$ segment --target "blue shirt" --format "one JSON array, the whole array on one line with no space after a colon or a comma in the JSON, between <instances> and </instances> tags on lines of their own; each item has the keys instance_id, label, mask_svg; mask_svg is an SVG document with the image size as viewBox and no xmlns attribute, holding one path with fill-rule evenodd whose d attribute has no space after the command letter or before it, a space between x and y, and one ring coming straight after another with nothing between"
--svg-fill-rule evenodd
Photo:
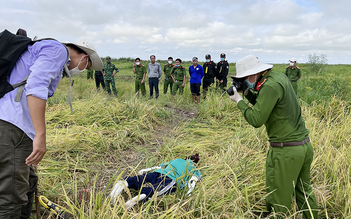
<instances>
[{"instance_id":1,"label":"blue shirt","mask_svg":"<svg viewBox=\"0 0 351 219\"><path fill-rule=\"evenodd\" d=\"M201 173L196 168L194 164L190 159L186 160L182 159L176 159L171 161L164 163L159 166L162 168L157 170L154 172L158 172L176 181L177 184L179 184L180 188L183 188L188 182L190 178L194 175L201 179L202 177Z\"/></svg>"},{"instance_id":2,"label":"blue shirt","mask_svg":"<svg viewBox=\"0 0 351 219\"><path fill-rule=\"evenodd\" d=\"M200 83L201 85L201 80L204 76L204 71L202 66L201 65L197 65L195 68L192 64L189 68L190 82L191 84L196 83Z\"/></svg>"},{"instance_id":3,"label":"blue shirt","mask_svg":"<svg viewBox=\"0 0 351 219\"><path fill-rule=\"evenodd\" d=\"M15 102L15 98L17 89L10 92L0 99L0 119L8 122L16 126L26 133L31 140L35 137L35 133L28 107L26 96L31 95L41 99L45 100L49 97L53 96L55 90L60 80L64 64L67 58L67 51L61 43L53 40L44 40L31 45L29 45L27 50L23 53L17 61L8 80L11 85L23 81L26 76L29 76L22 95L20 102Z\"/></svg>"}]
</instances>

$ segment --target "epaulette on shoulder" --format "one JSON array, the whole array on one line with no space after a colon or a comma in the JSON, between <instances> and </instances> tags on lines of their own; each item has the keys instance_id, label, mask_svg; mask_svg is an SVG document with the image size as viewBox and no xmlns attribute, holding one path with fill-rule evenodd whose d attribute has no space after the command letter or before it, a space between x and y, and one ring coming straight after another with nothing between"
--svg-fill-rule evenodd
<instances>
[{"instance_id":1,"label":"epaulette on shoulder","mask_svg":"<svg viewBox=\"0 0 351 219\"><path fill-rule=\"evenodd\" d=\"M300 67L296 66L297 69L300 69Z\"/></svg>"},{"instance_id":2,"label":"epaulette on shoulder","mask_svg":"<svg viewBox=\"0 0 351 219\"><path fill-rule=\"evenodd\" d=\"M256 90L259 91L261 87L268 79L267 78L263 80L262 83L260 82L257 83Z\"/></svg>"}]
</instances>

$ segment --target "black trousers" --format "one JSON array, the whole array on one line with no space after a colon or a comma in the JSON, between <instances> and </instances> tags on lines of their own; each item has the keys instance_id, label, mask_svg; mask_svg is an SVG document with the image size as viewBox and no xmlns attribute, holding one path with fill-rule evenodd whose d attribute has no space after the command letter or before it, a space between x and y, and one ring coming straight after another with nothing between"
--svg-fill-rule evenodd
<instances>
[{"instance_id":1,"label":"black trousers","mask_svg":"<svg viewBox=\"0 0 351 219\"><path fill-rule=\"evenodd\" d=\"M105 84L103 75L96 75L95 73L95 77L96 87L99 91L100 87L100 83L102 87L105 91Z\"/></svg>"},{"instance_id":2,"label":"black trousers","mask_svg":"<svg viewBox=\"0 0 351 219\"><path fill-rule=\"evenodd\" d=\"M214 84L214 78L204 78L203 81L203 90L204 98L206 98L206 94L208 90L209 86L212 86L210 85Z\"/></svg>"}]
</instances>

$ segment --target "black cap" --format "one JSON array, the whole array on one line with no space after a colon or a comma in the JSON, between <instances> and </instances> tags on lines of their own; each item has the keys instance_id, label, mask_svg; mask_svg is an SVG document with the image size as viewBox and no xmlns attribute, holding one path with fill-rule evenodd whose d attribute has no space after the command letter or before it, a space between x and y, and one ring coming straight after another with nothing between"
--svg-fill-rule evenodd
<instances>
[{"instance_id":1,"label":"black cap","mask_svg":"<svg viewBox=\"0 0 351 219\"><path fill-rule=\"evenodd\" d=\"M220 58L225 58L227 56L223 53L221 53L220 56Z\"/></svg>"},{"instance_id":2,"label":"black cap","mask_svg":"<svg viewBox=\"0 0 351 219\"><path fill-rule=\"evenodd\" d=\"M211 59L211 55L209 54L208 53L205 57L205 59Z\"/></svg>"}]
</instances>

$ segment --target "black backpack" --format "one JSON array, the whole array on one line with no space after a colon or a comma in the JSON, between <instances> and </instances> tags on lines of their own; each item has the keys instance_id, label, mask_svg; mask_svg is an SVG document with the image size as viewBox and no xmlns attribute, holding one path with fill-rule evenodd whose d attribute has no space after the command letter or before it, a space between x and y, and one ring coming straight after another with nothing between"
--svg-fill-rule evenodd
<instances>
[{"instance_id":1,"label":"black backpack","mask_svg":"<svg viewBox=\"0 0 351 219\"><path fill-rule=\"evenodd\" d=\"M0 33L0 99L7 93L13 90L17 87L25 84L25 81L14 85L8 84L7 80L11 73L18 59L23 52L27 50L28 45L32 45L34 42L29 38L25 36L12 34L12 33L5 29L4 31Z\"/></svg>"}]
</instances>

